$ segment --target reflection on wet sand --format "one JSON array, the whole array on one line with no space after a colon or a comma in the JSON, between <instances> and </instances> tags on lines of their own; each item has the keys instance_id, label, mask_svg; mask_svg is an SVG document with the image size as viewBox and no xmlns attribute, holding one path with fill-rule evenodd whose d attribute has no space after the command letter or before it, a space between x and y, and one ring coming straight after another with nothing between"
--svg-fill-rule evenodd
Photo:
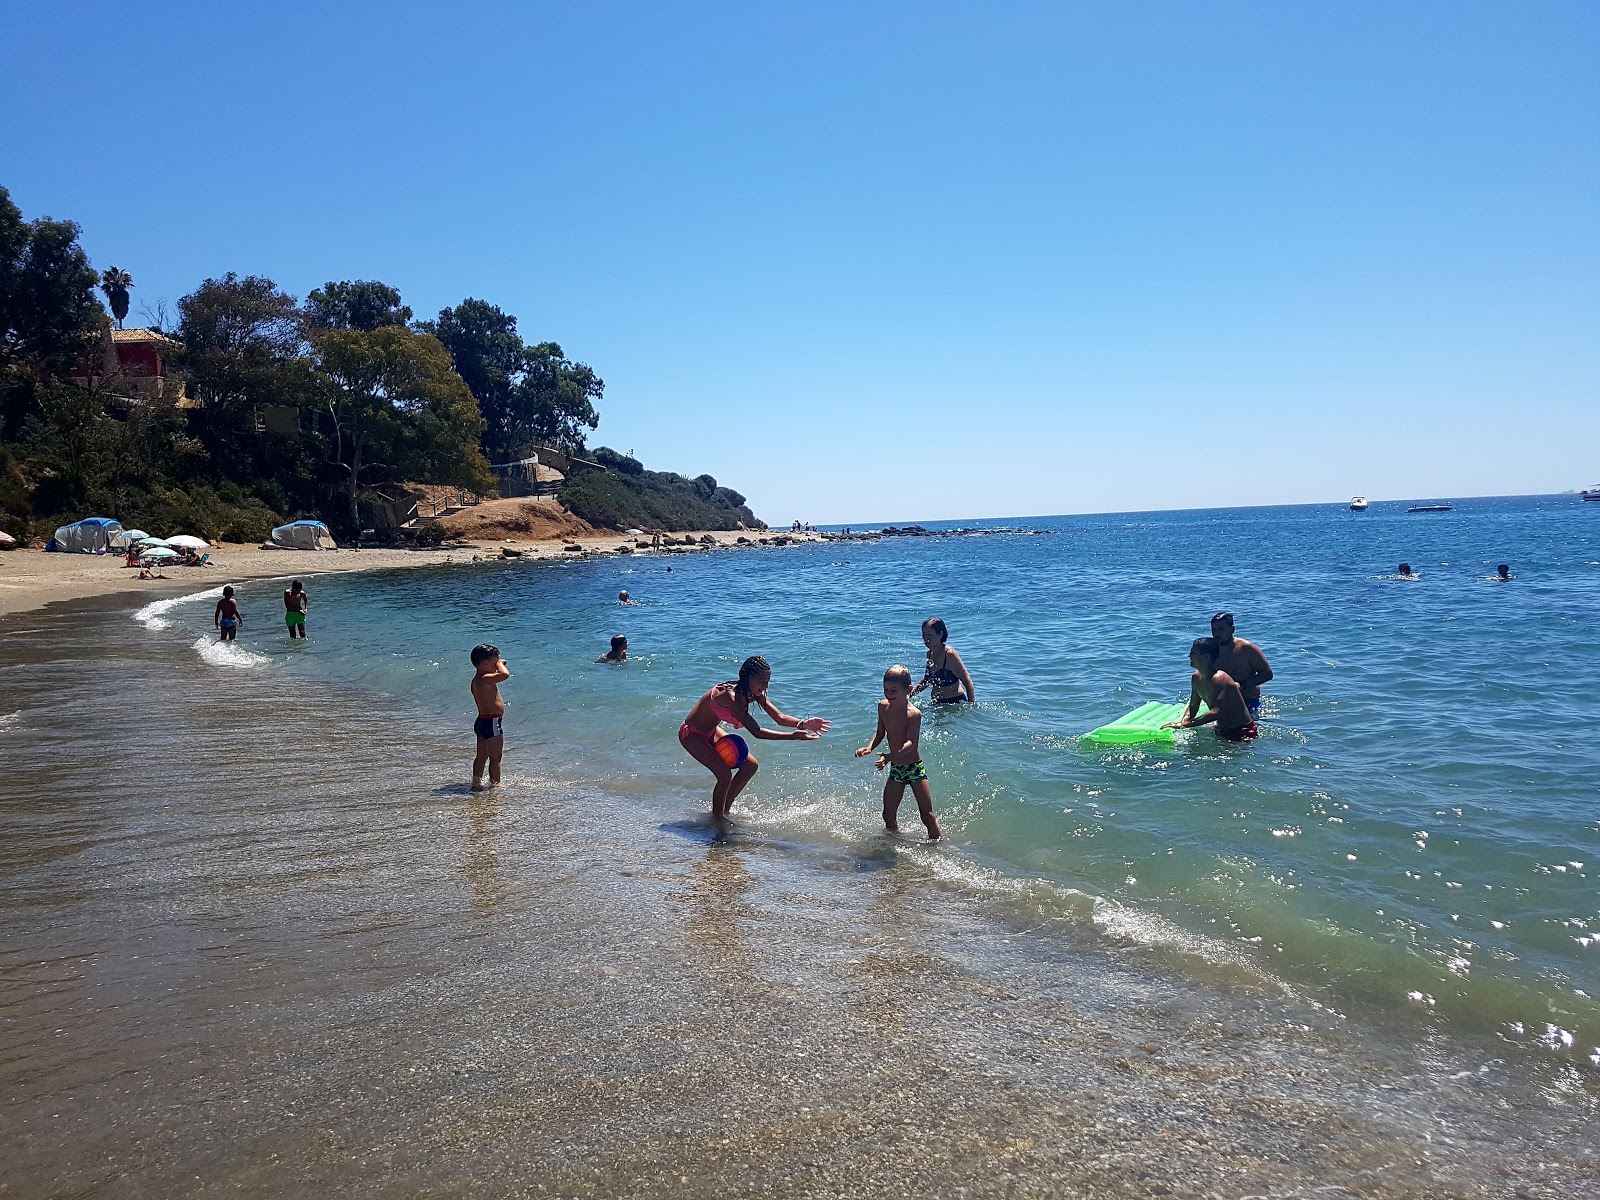
<instances>
[{"instance_id":1,"label":"reflection on wet sand","mask_svg":"<svg viewBox=\"0 0 1600 1200\"><path fill-rule=\"evenodd\" d=\"M668 897L675 901L688 901L689 907L684 917L685 942L713 980L728 985L748 984L755 979L755 961L740 932L739 921L757 916L757 910L745 899L756 883L744 864L743 852L728 840L717 839L708 846L705 855L690 868L692 876L687 890Z\"/></svg>"},{"instance_id":2,"label":"reflection on wet sand","mask_svg":"<svg viewBox=\"0 0 1600 1200\"><path fill-rule=\"evenodd\" d=\"M480 792L472 795L468 810L468 829L465 843L462 870L472 894L472 910L475 915L484 918L495 916L504 908L509 895L509 887L499 864L497 848L497 826L500 810L492 792Z\"/></svg>"}]
</instances>

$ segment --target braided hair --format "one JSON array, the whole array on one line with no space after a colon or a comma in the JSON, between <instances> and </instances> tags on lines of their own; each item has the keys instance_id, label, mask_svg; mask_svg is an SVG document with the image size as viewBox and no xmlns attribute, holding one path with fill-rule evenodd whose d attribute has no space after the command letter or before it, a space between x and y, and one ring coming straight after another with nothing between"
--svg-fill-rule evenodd
<instances>
[{"instance_id":1,"label":"braided hair","mask_svg":"<svg viewBox=\"0 0 1600 1200\"><path fill-rule=\"evenodd\" d=\"M756 655L746 659L741 666L736 681L726 681L735 687L735 694L744 704L751 700L750 680L758 675L771 675L770 663L762 656Z\"/></svg>"}]
</instances>

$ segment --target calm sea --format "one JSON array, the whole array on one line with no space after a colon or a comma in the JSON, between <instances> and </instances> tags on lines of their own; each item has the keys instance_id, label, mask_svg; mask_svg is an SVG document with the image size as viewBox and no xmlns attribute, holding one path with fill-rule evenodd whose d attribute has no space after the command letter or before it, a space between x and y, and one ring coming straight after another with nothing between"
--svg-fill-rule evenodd
<instances>
[{"instance_id":1,"label":"calm sea","mask_svg":"<svg viewBox=\"0 0 1600 1200\"><path fill-rule=\"evenodd\" d=\"M1356 514L1334 505L968 522L1002 532L560 563L460 563L389 573L309 576L311 641L287 642L276 582L243 585L244 636L222 648L211 633L212 595L13 621L0 674L0 801L8 842L0 879L14 923L6 977L33 988L22 1055L69 1055L56 1014L82 996L137 995L73 1034L116 1047L139 1025L249 1007L264 994L302 994L307 949L282 950L290 931L358 939L350 968L448 958L466 938L428 896L460 894L461 913L505 912L521 903L503 873L514 857L615 865L621 875L649 872L664 843L710 844L708 775L684 756L674 733L698 695L759 652L773 663L772 697L783 710L835 722L819 743L756 743L762 765L729 839L748 869L787 871L813 889L897 862L916 862L915 884L1050 934L1132 949L1162 978L1283 997L1336 1023L1360 1023L1472 1071L1500 1057L1590 1080L1600 1063L1600 747L1588 716L1600 687L1600 507L1563 496L1460 501L1452 513L1411 515L1390 502ZM1169 750L1080 751L1076 737L1147 700L1185 697L1187 644L1224 608L1273 663L1257 742L1231 746L1200 730ZM880 829L880 776L852 751L871 737L882 672L897 661L922 673L921 620L943 617L976 682L978 705L928 710L922 745L946 842L923 845L909 800L898 840ZM468 648L494 641L509 659L506 799L455 843L472 745ZM516 827L545 787L600 797L549 844L520 844ZM207 960L224 974L193 993L134 961L154 929L194 929L195 945L149 944L147 962ZM614 632L628 635L634 658L621 667L593 663ZM123 967L98 985L77 966L113 952ZM285 571L316 567L316 556L285 557ZM1492 581L1496 562L1509 562L1515 581ZM1392 577L1405 559L1421 580ZM620 587L644 603L618 607Z\"/></svg>"},{"instance_id":2,"label":"calm sea","mask_svg":"<svg viewBox=\"0 0 1600 1200\"><path fill-rule=\"evenodd\" d=\"M249 625L235 649L211 642L209 598L155 605L114 632L163 648L162 690L200 672L249 674L283 704L336 690L356 722L376 721L393 771L442 770L418 745L466 761L470 749L469 646L492 640L512 662L506 754L512 771L594 781L634 799L642 827L705 808L709 777L685 758L674 732L698 694L756 652L773 662L772 696L788 713L831 717L835 728L821 743L756 745L764 766L742 803L744 820L801 860L877 852L884 840L876 812L881 778L850 752L870 739L883 669L899 661L922 673L921 619L943 616L976 681L979 705L928 712L923 747L948 844L927 858L951 885L1052 910L1114 935L1256 970L1337 1010L1356 1008L1406 1022L1458 1022L1600 1065L1600 747L1585 716L1600 688L1600 509L1567 496L1462 501L1451 514L1406 514L1404 504L1378 504L1364 514L1329 505L969 522L1038 532L900 539L679 557L484 566L314 579L311 644L290 646L279 623L278 584L242 588ZM1186 646L1224 608L1272 661L1259 742L1229 746L1197 731L1171 751L1080 752L1075 737L1146 700L1186 695ZM635 660L620 668L593 664L612 633L627 633ZM284 745L284 755L318 757L328 746ZM113 737L113 729L75 729L69 737ZM1390 578L1405 559L1421 581ZM270 740L273 729L250 727L237 736ZM1517 579L1490 580L1502 560ZM643 606L614 603L624 586Z\"/></svg>"}]
</instances>

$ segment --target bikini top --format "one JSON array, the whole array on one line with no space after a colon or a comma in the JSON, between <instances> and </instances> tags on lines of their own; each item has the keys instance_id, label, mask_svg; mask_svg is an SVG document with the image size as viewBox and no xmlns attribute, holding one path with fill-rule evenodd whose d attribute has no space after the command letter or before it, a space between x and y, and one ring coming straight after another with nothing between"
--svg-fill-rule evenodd
<instances>
[{"instance_id":1,"label":"bikini top","mask_svg":"<svg viewBox=\"0 0 1600 1200\"><path fill-rule=\"evenodd\" d=\"M931 684L934 689L946 688L960 685L960 678L946 667L934 670L930 653L928 668L923 680L922 684Z\"/></svg>"},{"instance_id":2,"label":"bikini top","mask_svg":"<svg viewBox=\"0 0 1600 1200\"><path fill-rule=\"evenodd\" d=\"M708 691L707 696L708 703L719 722L729 724L735 727L742 727L742 721L725 701L721 700L718 695L718 689L727 685L718 685Z\"/></svg>"}]
</instances>

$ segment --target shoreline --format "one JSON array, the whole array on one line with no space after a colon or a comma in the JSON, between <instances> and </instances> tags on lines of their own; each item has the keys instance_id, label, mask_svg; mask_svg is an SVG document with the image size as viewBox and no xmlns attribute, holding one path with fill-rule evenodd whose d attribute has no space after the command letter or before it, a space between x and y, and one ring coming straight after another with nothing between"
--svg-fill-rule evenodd
<instances>
[{"instance_id":1,"label":"shoreline","mask_svg":"<svg viewBox=\"0 0 1600 1200\"><path fill-rule=\"evenodd\" d=\"M313 551L284 550L243 543L219 543L213 549L214 562L206 568L165 567L166 578L141 581L134 570L121 565L121 556L53 553L29 547L0 553L0 617L123 594L168 598L230 584L264 579L500 561L504 559L565 560L627 554L672 555L721 549L769 547L827 541L823 534L759 533L719 530L672 533L675 543L652 548L643 540L616 533L595 533L575 539L563 536L526 541L505 540L452 543L429 549L372 548Z\"/></svg>"}]
</instances>

